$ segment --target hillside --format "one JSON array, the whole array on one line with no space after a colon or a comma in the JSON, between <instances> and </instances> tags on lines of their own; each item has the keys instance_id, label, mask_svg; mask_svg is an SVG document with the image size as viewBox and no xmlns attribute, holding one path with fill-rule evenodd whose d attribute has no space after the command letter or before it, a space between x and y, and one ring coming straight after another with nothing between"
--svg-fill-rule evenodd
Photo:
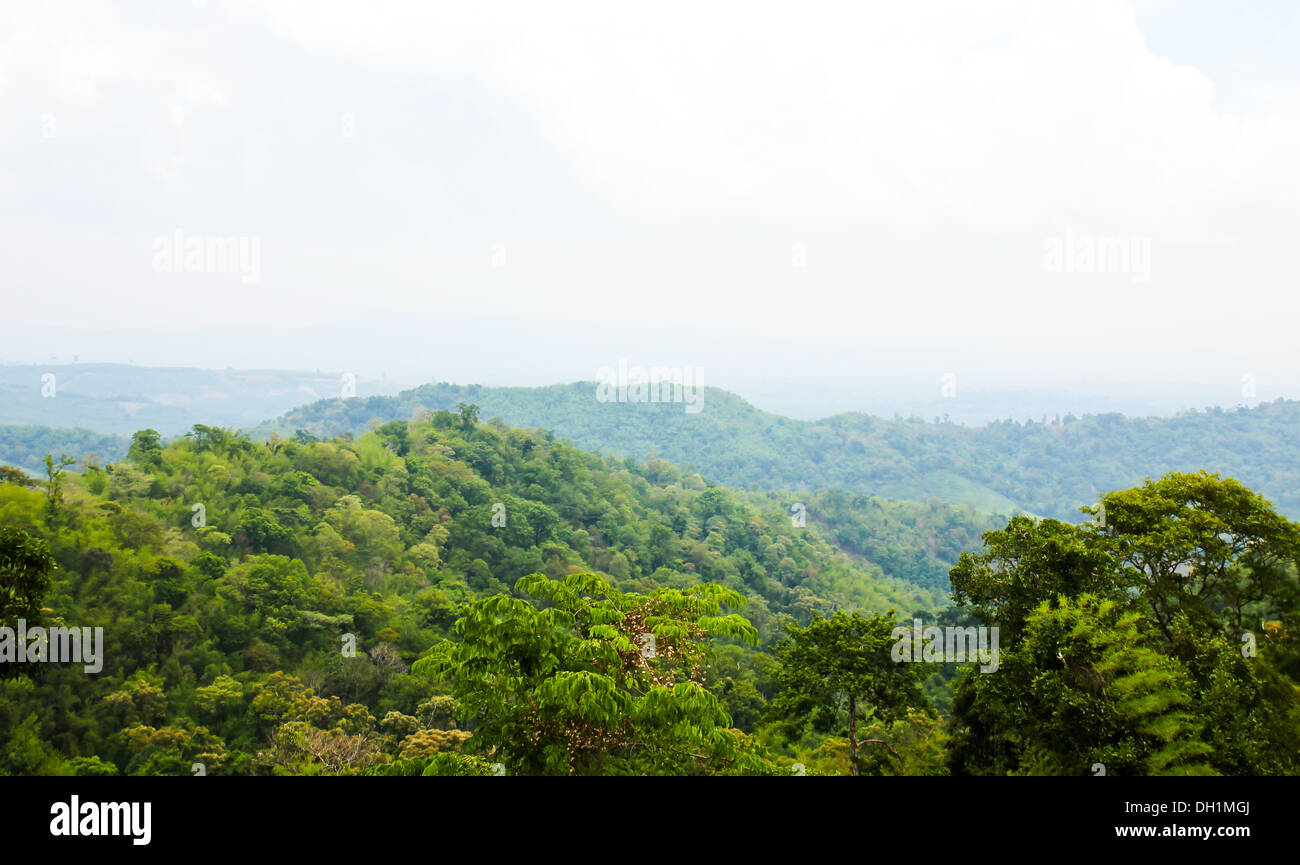
<instances>
[{"instance_id":1,"label":"hillside","mask_svg":"<svg viewBox=\"0 0 1300 865\"><path fill-rule=\"evenodd\" d=\"M367 737L374 759L431 754L461 741L432 682L407 673L411 663L445 637L466 602L512 591L517 578L537 572L556 578L591 570L622 591L687 590L706 581L741 593L762 650L778 636L782 616L804 621L838 607L897 610L900 616L938 607L944 599L840 554L814 530L796 526L776 504L753 503L660 460L641 465L583 452L544 433L474 423L472 416L440 412L419 423L394 422L354 439L256 442L221 428L203 427L164 446L148 436L137 437L128 460L61 477L55 493L13 480L0 484L0 526L46 540L57 567L43 605L53 622L105 628L103 670L93 677L69 667L51 667L0 683L0 772L110 772L186 774L193 759L219 773L323 771L331 764L295 737L332 729ZM743 727L756 722L753 687L733 693L718 685L720 698ZM752 680L759 655L737 649L731 661ZM339 640L355 638L356 656L339 656Z\"/></svg>"},{"instance_id":2,"label":"hillside","mask_svg":"<svg viewBox=\"0 0 1300 865\"><path fill-rule=\"evenodd\" d=\"M480 405L484 417L499 417L510 425L544 428L582 448L643 460L657 456L692 468L720 483L752 490L841 490L888 498L923 501L932 497L992 514L1031 513L1077 521L1080 506L1094 504L1101 493L1173 471L1207 470L1238 478L1274 502L1283 513L1300 515L1300 454L1293 445L1300 433L1300 402L1284 400L1233 410L1211 409L1165 418L1126 418L1117 414L1090 415L1045 423L999 422L975 428L911 418L888 420L860 414L843 414L817 421L799 421L766 413L725 391L705 387L699 413L687 413L681 404L599 402L594 382L535 388L458 386L429 384L390 397L324 400L298 408L259 430L291 434L299 428L320 435L365 431L373 422L417 416L424 411L455 408L461 401Z\"/></svg>"},{"instance_id":3,"label":"hillside","mask_svg":"<svg viewBox=\"0 0 1300 865\"><path fill-rule=\"evenodd\" d=\"M21 468L34 475L43 476L42 460L48 453L57 456L66 453L78 459L102 463L115 461L125 455L130 442L130 435L103 434L82 428L56 427L10 424L0 424L0 462Z\"/></svg>"},{"instance_id":4,"label":"hillside","mask_svg":"<svg viewBox=\"0 0 1300 865\"><path fill-rule=\"evenodd\" d=\"M0 774L118 775L260 774L501 774L648 774L834 774L1086 774L1099 760L1119 774L1294 774L1300 530L1239 482L1204 473L1178 474L1105 495L1106 526L1015 517L960 556L950 575L955 607L834 550L816 529L789 518L780 493L735 494L658 459L642 464L580 451L544 432L478 423L473 405L415 422L394 421L356 438L253 441L228 429L202 426L164 446L155 435L135 435L127 460L35 483L11 472L0 476L0 567L9 584L0 621L32 636L32 627L103 629L92 650L48 664L13 657L10 637L0 672ZM798 504L838 525L836 542L858 554L921 568L951 557L978 520L971 513L934 503L891 503L837 491ZM899 619L1000 627L989 670L940 651L901 663L921 634L898 640ZM866 670L875 716L856 729L822 676Z\"/></svg>"}]
</instances>

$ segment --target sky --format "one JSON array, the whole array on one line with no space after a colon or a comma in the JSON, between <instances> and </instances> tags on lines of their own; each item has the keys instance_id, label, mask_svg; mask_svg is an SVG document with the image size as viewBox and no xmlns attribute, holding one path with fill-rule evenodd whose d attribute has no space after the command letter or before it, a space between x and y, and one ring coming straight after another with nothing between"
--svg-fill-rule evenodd
<instances>
[{"instance_id":1,"label":"sky","mask_svg":"<svg viewBox=\"0 0 1300 865\"><path fill-rule=\"evenodd\" d=\"M213 367L351 370L394 380L526 385L590 379L615 364L688 367L770 409L803 416L850 410L999 413L1008 399L1025 409L1152 411L1300 396L1300 258L1300 7L1292 3L1127 2L609 3L61 2L6 4L0 22L0 363L103 361Z\"/></svg>"}]
</instances>

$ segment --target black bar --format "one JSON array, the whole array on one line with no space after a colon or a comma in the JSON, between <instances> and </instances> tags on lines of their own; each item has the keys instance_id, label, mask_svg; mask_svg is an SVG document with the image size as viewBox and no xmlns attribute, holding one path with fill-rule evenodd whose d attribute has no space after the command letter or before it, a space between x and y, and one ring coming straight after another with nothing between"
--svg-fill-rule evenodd
<instances>
[{"instance_id":1,"label":"black bar","mask_svg":"<svg viewBox=\"0 0 1300 865\"><path fill-rule=\"evenodd\" d=\"M724 851L772 843L846 840L907 850L975 851L993 841L1010 849L1045 840L1061 851L1137 846L1183 852L1192 842L1217 852L1256 842L1287 843L1294 833L1290 818L1297 784L1284 778L1184 779L1017 778L703 779L629 778L592 781L527 778L46 778L5 780L5 850L104 852L126 855L268 851L272 852L391 855L397 845L449 852L467 841L493 856L513 850L540 855L556 841L571 850L591 844L663 843L673 848L675 834L712 836ZM75 795L78 803L150 802L150 843L136 846L130 836L92 837L51 835L52 813ZM1210 827L1209 838L1188 835L1186 827ZM1155 837L1120 835L1152 826ZM1242 828L1245 835L1219 833Z\"/></svg>"}]
</instances>

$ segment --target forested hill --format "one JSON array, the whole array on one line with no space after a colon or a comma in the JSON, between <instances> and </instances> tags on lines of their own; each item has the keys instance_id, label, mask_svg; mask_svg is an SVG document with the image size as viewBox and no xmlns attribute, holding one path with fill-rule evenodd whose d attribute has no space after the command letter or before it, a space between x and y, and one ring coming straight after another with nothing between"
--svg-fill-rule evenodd
<instances>
[{"instance_id":1,"label":"forested hill","mask_svg":"<svg viewBox=\"0 0 1300 865\"><path fill-rule=\"evenodd\" d=\"M937 593L898 581L828 545L823 519L846 550L903 564L950 558L976 523L969 512L935 503L889 503L836 490L807 497L792 518L787 494L731 491L658 459L640 463L581 451L545 432L479 422L474 404L416 421L391 421L357 437L253 440L234 431L202 425L165 445L153 430L134 434L126 459L73 474L54 458L42 483L0 465L0 564L8 583L0 624L58 628L66 655L70 628L104 629L90 650L46 665L43 646L23 660L7 638L0 670L0 775L219 774L494 774L493 760L513 774L790 774L793 761L820 774L1084 774L1099 761L1116 774L1295 774L1299 530L1238 482L1198 472L1105 495L1105 525L1014 517L950 569L953 607L939 610ZM941 654L899 659L898 621L914 619L1002 629L989 669ZM840 681L871 693L865 718L844 710ZM1112 686L1098 690L1095 670L1105 670Z\"/></svg>"},{"instance_id":2,"label":"forested hill","mask_svg":"<svg viewBox=\"0 0 1300 865\"><path fill-rule=\"evenodd\" d=\"M0 424L0 462L23 469L36 476L42 475L43 458L48 454L58 455L64 453L95 463L113 462L125 455L131 440L129 435L102 434L84 428L5 424Z\"/></svg>"},{"instance_id":3,"label":"forested hill","mask_svg":"<svg viewBox=\"0 0 1300 865\"><path fill-rule=\"evenodd\" d=\"M128 772L186 772L195 758L228 771L303 771L295 724L333 724L286 714L283 704L304 695L304 683L342 699L339 717L374 727L375 719L394 712L411 724L429 714L433 683L404 674L413 660L445 637L468 600L511 593L520 576L599 572L621 591L686 590L705 581L740 592L763 648L779 635L783 615L803 621L840 607L895 611L901 617L942 605L941 595L895 579L834 549L817 531L792 524L783 504L755 505L659 460L640 466L578 450L543 433L478 422L467 412L439 412L421 423L393 422L353 440L255 442L227 430L205 426L164 446L155 434L136 434L127 460L38 483L13 472L0 474L0 526L47 540L57 568L43 605L58 621L105 627L107 663L94 678L66 668L50 669L38 685L0 686L0 773L65 771L67 760L99 760ZM403 751L430 752L447 746L445 729L412 729ZM358 641L356 658L339 659L339 637L350 634ZM727 705L736 717L753 715L741 705ZM397 753L401 736L384 740ZM58 745L41 751L35 738ZM264 750L269 737L282 747Z\"/></svg>"},{"instance_id":4,"label":"forested hill","mask_svg":"<svg viewBox=\"0 0 1300 865\"><path fill-rule=\"evenodd\" d=\"M1081 505L1095 503L1102 492L1132 485L1170 471L1209 470L1240 479L1295 517L1300 508L1300 403L1283 399L1248 409L1195 411L1168 418L1127 418L1117 414L1071 416L1043 423L1006 421L975 428L919 419L889 420L858 414L841 414L819 421L798 421L763 412L732 393L705 387L698 412L686 412L683 403L622 403L597 401L595 382L533 388L427 385L390 397L320 401L302 407L261 428L291 434L299 428L321 436L364 431L374 422L416 416L423 410L453 409L461 402L478 404L485 417L499 417L512 426L545 428L583 448L644 460L655 456L693 468L719 483L750 489L839 489L898 499L924 500L930 497L992 513L1009 514L1020 510L1077 521Z\"/></svg>"}]
</instances>

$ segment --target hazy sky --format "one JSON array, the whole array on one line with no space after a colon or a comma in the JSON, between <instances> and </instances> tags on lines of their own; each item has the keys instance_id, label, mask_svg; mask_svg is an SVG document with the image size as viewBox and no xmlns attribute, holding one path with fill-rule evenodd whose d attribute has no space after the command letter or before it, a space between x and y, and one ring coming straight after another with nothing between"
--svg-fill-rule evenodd
<instances>
[{"instance_id":1,"label":"hazy sky","mask_svg":"<svg viewBox=\"0 0 1300 865\"><path fill-rule=\"evenodd\" d=\"M9 3L0 15L0 362L104 360L211 366L347 369L419 380L528 384L589 378L614 363L703 367L705 383L741 390L842 392L847 410L867 391L927 401L951 372L961 388L1188 395L1193 404L1242 402L1242 376L1253 375L1259 397L1300 396L1300 4L1159 2L621 3L51 2ZM202 256L186 266L186 244L236 237L248 257L228 263Z\"/></svg>"}]
</instances>

